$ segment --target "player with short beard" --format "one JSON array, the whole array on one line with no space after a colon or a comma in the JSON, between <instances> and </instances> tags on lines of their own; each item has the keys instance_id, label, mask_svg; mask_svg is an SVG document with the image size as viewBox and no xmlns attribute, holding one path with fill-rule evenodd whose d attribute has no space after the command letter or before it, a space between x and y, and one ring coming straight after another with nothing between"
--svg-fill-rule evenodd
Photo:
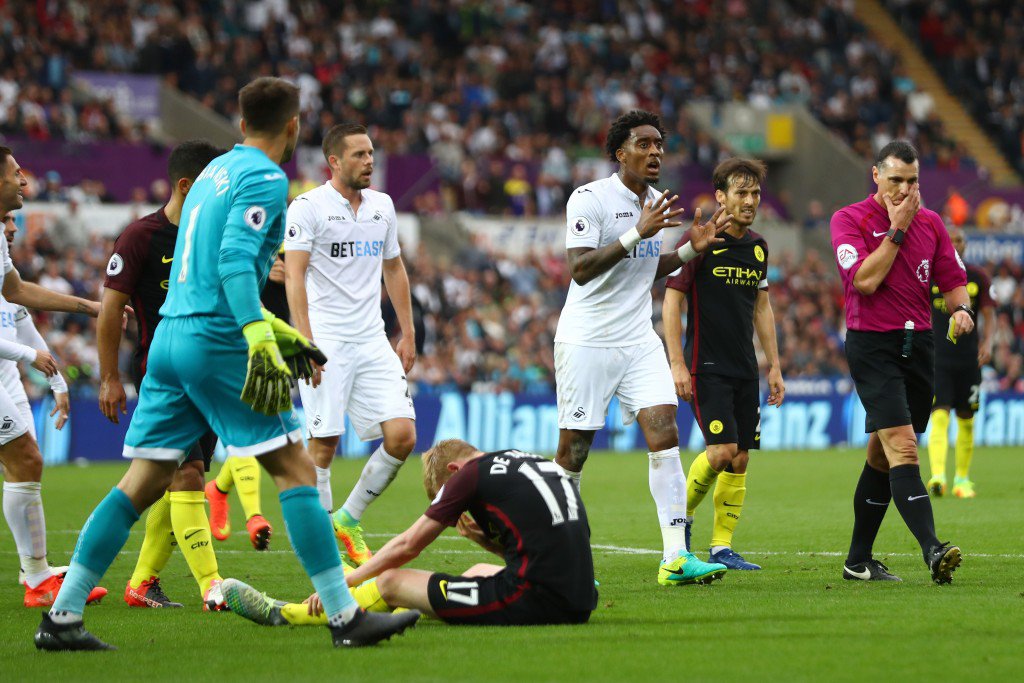
<instances>
[{"instance_id":1,"label":"player with short beard","mask_svg":"<svg viewBox=\"0 0 1024 683\"><path fill-rule=\"evenodd\" d=\"M649 447L649 482L663 536L663 556L657 580L663 585L708 582L725 575L725 565L703 563L690 553L685 541L686 482L679 456L675 395L664 348L651 323L653 283L723 239L715 235L726 228L730 217L722 208L703 226L697 210L686 246L662 253L662 229L679 226L682 209L671 209L678 197L651 187L659 181L663 152L663 133L658 115L644 111L633 111L619 117L611 124L606 143L607 156L618 165L617 173L574 190L567 203L566 254L572 280L556 331L554 354L560 434L556 461L577 486L596 431L603 427L611 397L618 397L624 423L638 422Z\"/></svg>"},{"instance_id":2,"label":"player with short beard","mask_svg":"<svg viewBox=\"0 0 1024 683\"><path fill-rule=\"evenodd\" d=\"M720 163L712 173L716 199L733 218L723 234L723 243L684 265L679 274L669 278L662 310L666 339L676 393L691 404L708 448L692 462L687 479L687 542L688 546L694 511L714 484L714 520L709 560L737 570L759 570L759 565L749 562L731 548L733 535L744 505L749 451L760 447L760 393L753 337L755 330L768 363L768 405L781 406L785 389L780 369L775 321L768 291L768 246L764 238L750 229L756 218L767 167L760 161L732 157ZM688 301L685 354L682 343L681 312L684 296Z\"/></svg>"},{"instance_id":3,"label":"player with short beard","mask_svg":"<svg viewBox=\"0 0 1024 683\"><path fill-rule=\"evenodd\" d=\"M352 564L360 565L371 557L360 524L367 507L385 491L416 444L415 414L406 376L417 358L409 281L400 250L394 204L389 195L369 188L374 166L374 146L363 125L338 124L325 133L322 149L332 175L326 183L295 198L288 210L284 245L287 300L297 329L336 361L329 370L316 368L310 382L299 385L309 438L309 450L315 464L321 505L331 513L335 532ZM343 505L334 510L329 470L337 450L346 413L361 440L381 439ZM381 313L382 280L398 317L403 335L394 350L389 343Z\"/></svg>"}]
</instances>

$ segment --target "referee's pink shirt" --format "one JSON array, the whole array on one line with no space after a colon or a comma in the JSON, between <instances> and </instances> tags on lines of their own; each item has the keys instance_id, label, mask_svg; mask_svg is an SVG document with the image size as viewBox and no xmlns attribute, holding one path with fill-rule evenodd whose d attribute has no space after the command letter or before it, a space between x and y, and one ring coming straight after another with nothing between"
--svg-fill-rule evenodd
<instances>
[{"instance_id":1,"label":"referee's pink shirt","mask_svg":"<svg viewBox=\"0 0 1024 683\"><path fill-rule=\"evenodd\" d=\"M847 329L884 332L903 329L907 321L913 321L917 331L931 331L930 287L933 280L943 293L966 284L965 267L953 246L941 218L933 211L921 208L911 223L890 271L876 291L870 295L861 294L854 285L854 277L864 261L886 238L890 223L887 211L870 195L864 200L841 209L833 215L830 226L833 251L844 286Z\"/></svg>"}]
</instances>

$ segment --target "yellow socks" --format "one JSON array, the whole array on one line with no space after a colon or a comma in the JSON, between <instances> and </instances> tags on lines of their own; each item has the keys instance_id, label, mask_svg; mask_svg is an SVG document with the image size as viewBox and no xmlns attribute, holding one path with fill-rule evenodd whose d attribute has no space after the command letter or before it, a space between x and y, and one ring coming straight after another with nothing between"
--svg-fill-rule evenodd
<instances>
[{"instance_id":1,"label":"yellow socks","mask_svg":"<svg viewBox=\"0 0 1024 683\"><path fill-rule=\"evenodd\" d=\"M350 589L352 595L356 600L360 608L370 612L390 612L391 608L384 602L377 587L375 579L372 579ZM307 604L290 603L281 607L281 614L290 625L315 625L322 626L327 624L327 618L325 613L315 616L309 616Z\"/></svg>"},{"instance_id":2,"label":"yellow socks","mask_svg":"<svg viewBox=\"0 0 1024 683\"><path fill-rule=\"evenodd\" d=\"M193 575L199 584L201 594L205 595L212 581L221 579L218 570L217 560L211 542L210 524L205 510L205 496L203 491L181 491L170 493L170 517L179 546Z\"/></svg>"},{"instance_id":3,"label":"yellow socks","mask_svg":"<svg viewBox=\"0 0 1024 683\"><path fill-rule=\"evenodd\" d=\"M699 454L690 465L689 472L687 476L687 494L686 513L688 517L692 517L696 508L702 501L719 475L711 466L708 460L706 451Z\"/></svg>"},{"instance_id":4,"label":"yellow socks","mask_svg":"<svg viewBox=\"0 0 1024 683\"><path fill-rule=\"evenodd\" d=\"M738 474L726 472L719 473L714 493L714 519L711 543L712 548L719 546L731 547L733 535L740 516L746 493L745 479L747 474Z\"/></svg>"},{"instance_id":5,"label":"yellow socks","mask_svg":"<svg viewBox=\"0 0 1024 683\"><path fill-rule=\"evenodd\" d=\"M230 492L234 484L232 469L230 465L232 458L228 458L222 465L220 470L215 480L217 488L222 492L226 493Z\"/></svg>"},{"instance_id":6,"label":"yellow socks","mask_svg":"<svg viewBox=\"0 0 1024 683\"><path fill-rule=\"evenodd\" d=\"M949 441L948 435L949 431L950 414L948 410L934 410L931 416L928 437L928 448L932 478L938 477L945 481L946 465Z\"/></svg>"},{"instance_id":7,"label":"yellow socks","mask_svg":"<svg viewBox=\"0 0 1024 683\"><path fill-rule=\"evenodd\" d=\"M955 450L956 474L956 479L965 479L969 478L969 470L973 456L974 446L974 416L967 418L963 418L957 417L958 431Z\"/></svg>"},{"instance_id":8,"label":"yellow socks","mask_svg":"<svg viewBox=\"0 0 1024 683\"><path fill-rule=\"evenodd\" d=\"M167 563L172 552L175 542L172 527L170 509L170 493L165 492L164 496L153 504L149 509L146 520L145 535L135 569L130 579L130 585L134 588L138 588L142 582L153 576L158 576Z\"/></svg>"},{"instance_id":9,"label":"yellow socks","mask_svg":"<svg viewBox=\"0 0 1024 683\"><path fill-rule=\"evenodd\" d=\"M246 521L254 515L261 515L260 483L261 471L260 466L255 457L231 457L226 461L224 469L230 468L231 475L240 501L243 509ZM218 486L220 489L220 475L218 475ZM221 490L227 492L230 488L221 488Z\"/></svg>"}]
</instances>

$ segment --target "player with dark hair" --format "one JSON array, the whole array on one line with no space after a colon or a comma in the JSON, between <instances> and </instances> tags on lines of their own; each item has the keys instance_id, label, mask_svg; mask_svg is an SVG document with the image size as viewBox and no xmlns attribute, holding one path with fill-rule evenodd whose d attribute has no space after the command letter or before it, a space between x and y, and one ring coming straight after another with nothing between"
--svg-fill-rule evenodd
<instances>
[{"instance_id":1,"label":"player with dark hair","mask_svg":"<svg viewBox=\"0 0 1024 683\"><path fill-rule=\"evenodd\" d=\"M279 487L282 513L293 549L325 604L334 645L341 647L370 645L412 626L420 615L416 611L397 615L362 613L346 586L330 522L319 506L312 463L303 446L290 395L290 379L310 376L312 359L323 365L328 360L297 331L260 308L259 293L283 238L288 182L279 164L290 160L299 136L299 89L281 78L260 77L239 91L243 142L211 162L195 180L182 208L184 223L176 241L169 290L149 352L138 404L125 439L124 454L133 460L125 476L95 509L82 529L62 591L35 633L35 647L47 650L103 650L111 647L85 630L82 618L85 595L111 565L142 511L161 497L192 446L211 426L231 456L257 456Z\"/></svg>"},{"instance_id":2,"label":"player with dark hair","mask_svg":"<svg viewBox=\"0 0 1024 683\"><path fill-rule=\"evenodd\" d=\"M225 152L202 140L191 140L174 147L169 157L168 172L172 193L166 206L129 224L117 239L108 264L100 316L97 325L97 342L101 382L99 401L100 410L112 422L119 423L119 414L126 414L126 394L120 378L119 351L122 339L122 317L124 308L130 301L136 312L138 340L131 364L131 378L138 392L146 372L147 357L167 294L175 244L183 204L196 178L210 162ZM124 600L129 606L146 608L181 607L181 603L171 601L162 590L159 577L175 546L179 547L198 585L204 609L224 609L219 586L221 579L211 540L203 493L205 478L216 444L216 435L208 429L206 434L192 447L165 494L150 507L146 522L146 531L135 569L125 588Z\"/></svg>"},{"instance_id":3,"label":"player with dark hair","mask_svg":"<svg viewBox=\"0 0 1024 683\"><path fill-rule=\"evenodd\" d=\"M619 164L616 174L575 189L567 203L566 255L572 280L556 331L554 352L560 434L556 462L577 486L596 431L603 427L611 397L618 396L624 423L638 422L649 447L649 486L655 502L663 540L663 556L657 580L664 585L709 582L724 575L725 565L703 563L690 553L685 540L686 480L680 460L676 415L677 401L662 343L652 327L652 284L723 239L715 235L726 227L730 217L722 207L702 226L698 209L685 246L663 253L661 230L682 224L677 219L684 210L671 208L677 198L666 191L659 194L652 186L659 181L663 151L663 134L659 117L651 112L632 111L616 119L610 127L606 146L610 158Z\"/></svg>"},{"instance_id":4,"label":"player with dark hair","mask_svg":"<svg viewBox=\"0 0 1024 683\"><path fill-rule=\"evenodd\" d=\"M423 476L430 507L410 528L384 545L373 557L346 577L349 585L369 592L390 608L413 608L451 624L498 625L585 624L597 603L587 514L576 490L558 466L543 457L513 450L484 453L462 440L444 440L423 455ZM460 575L404 568L447 528L457 526L461 534L504 559L504 565L478 563ZM319 597L312 595L306 608L273 600L240 581L227 579L224 592L234 612L264 625L316 623L320 608Z\"/></svg>"},{"instance_id":5,"label":"player with dark hair","mask_svg":"<svg viewBox=\"0 0 1024 683\"><path fill-rule=\"evenodd\" d=\"M691 403L708 448L691 463L687 480L687 546L695 510L714 483L714 520L709 561L740 570L760 570L732 549L732 537L744 505L749 451L760 447L760 394L753 336L756 332L768 364L768 405L781 406L785 390L779 362L775 320L768 291L768 247L764 238L751 230L761 198L761 186L768 170L761 161L731 157L717 165L712 178L716 200L732 216L729 227L722 233L723 243L683 265L681 271L668 279L663 308L663 319L672 375L678 396ZM682 341L681 310L684 299L688 301L685 352Z\"/></svg>"},{"instance_id":6,"label":"player with dark hair","mask_svg":"<svg viewBox=\"0 0 1024 683\"><path fill-rule=\"evenodd\" d=\"M974 486L968 475L974 448L974 416L980 406L981 368L991 360L995 318L995 304L988 275L980 268L966 264L967 283L966 288L971 308L983 316L982 339L976 334L970 334L951 341L948 335L950 316L945 300L937 284L932 285L932 323L936 353L935 374L935 398L931 416L928 445L932 475L927 487L933 496L943 496L946 491L946 463L949 446L950 409L955 409L958 428L955 449L955 476L952 494L959 498L975 498ZM952 228L950 235L953 246L962 259L966 245L966 237L962 229Z\"/></svg>"},{"instance_id":7,"label":"player with dark hair","mask_svg":"<svg viewBox=\"0 0 1024 683\"><path fill-rule=\"evenodd\" d=\"M339 362L323 375L317 367L309 384L299 384L309 438L309 450L315 464L321 504L331 514L335 532L352 564L360 565L371 556L360 523L368 507L388 488L416 444L415 413L406 377L417 359L409 280L399 246L397 218L391 196L369 188L374 166L374 146L364 126L349 123L333 126L324 137L322 150L332 175L324 184L298 196L288 208L285 241L287 293L296 328ZM361 440L381 439L342 505L334 508L329 471L345 427L346 414ZM387 336L381 312L382 282L395 309L403 336L393 350Z\"/></svg>"},{"instance_id":8,"label":"player with dark hair","mask_svg":"<svg viewBox=\"0 0 1024 683\"><path fill-rule=\"evenodd\" d=\"M953 319L947 333L954 339L972 332L974 313L968 303L966 271L938 214L921 207L918 154L906 141L893 141L881 148L871 172L878 191L866 199L838 210L831 219L832 246L844 287L847 331L846 353L853 381L866 412L867 460L854 494L854 528L842 576L848 580L899 581L883 564L871 556L874 541L891 499L920 546L935 583L949 583L962 558L960 548L937 539L930 499L919 472L917 435L926 429L934 393L934 342L931 330L930 293L933 281L938 288Z\"/></svg>"},{"instance_id":9,"label":"player with dark hair","mask_svg":"<svg viewBox=\"0 0 1024 683\"><path fill-rule=\"evenodd\" d=\"M48 564L45 520L41 492L43 459L29 422L10 395L0 387L0 415L4 416L0 428L0 462L4 466L3 514L11 530L19 558L25 591L23 603L26 607L44 607L52 605L64 585L65 575L62 570L56 570ZM4 299L12 304L40 310L82 313L95 317L99 310L99 303L45 289L37 284L23 281L11 260L7 240L0 238L0 290ZM24 202L23 192L29 182L9 147L0 146L0 217L22 208ZM50 353L41 349L27 350L22 360L30 362L49 378L58 372L57 364ZM82 605L97 601L107 594L106 588L91 587L81 595Z\"/></svg>"}]
</instances>

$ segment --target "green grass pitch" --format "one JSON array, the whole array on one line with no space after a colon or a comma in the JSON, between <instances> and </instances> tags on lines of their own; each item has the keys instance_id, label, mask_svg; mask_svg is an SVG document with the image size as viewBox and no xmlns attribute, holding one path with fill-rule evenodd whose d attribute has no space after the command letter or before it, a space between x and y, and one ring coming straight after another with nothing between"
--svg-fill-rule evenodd
<instances>
[{"instance_id":1,"label":"green grass pitch","mask_svg":"<svg viewBox=\"0 0 1024 683\"><path fill-rule=\"evenodd\" d=\"M939 536L962 546L966 558L950 587L932 585L913 539L891 507L876 546L876 555L905 580L901 585L869 585L840 580L852 520L851 493L863 461L855 451L756 455L751 467L746 504L735 547L766 568L758 573L731 572L714 586L663 588L656 584L660 539L643 454L593 454L583 477L583 495L590 517L600 601L590 623L582 627L456 628L425 621L405 636L363 651L334 651L324 628L261 628L231 614L202 614L197 589L179 553L174 554L162 580L167 594L187 605L183 610L129 610L121 598L144 532L141 522L103 581L111 595L85 613L89 629L121 649L115 653L37 654L30 640L40 614L21 607L22 589L14 582L19 565L8 528L0 529L0 670L4 681L163 680L237 681L398 680L446 681L779 680L1007 680L1020 676L1024 638L1024 553L1020 527L1024 514L1024 452L990 448L977 450L973 474L980 496L969 502L946 497L934 502ZM311 588L288 544L272 483L264 476L264 512L275 527L271 553L257 553L249 546L236 497L232 496L234 536L217 546L222 575L244 579L280 598L304 598ZM48 468L43 483L52 563L66 563L87 513L123 473L124 464ZM416 519L426 507L418 461L411 462L363 520L375 546ZM490 557L453 533L441 537L414 565L453 573ZM338 461L334 469L334 491L340 499L356 476L363 461ZM693 544L706 553L712 513L710 497L698 511Z\"/></svg>"}]
</instances>

